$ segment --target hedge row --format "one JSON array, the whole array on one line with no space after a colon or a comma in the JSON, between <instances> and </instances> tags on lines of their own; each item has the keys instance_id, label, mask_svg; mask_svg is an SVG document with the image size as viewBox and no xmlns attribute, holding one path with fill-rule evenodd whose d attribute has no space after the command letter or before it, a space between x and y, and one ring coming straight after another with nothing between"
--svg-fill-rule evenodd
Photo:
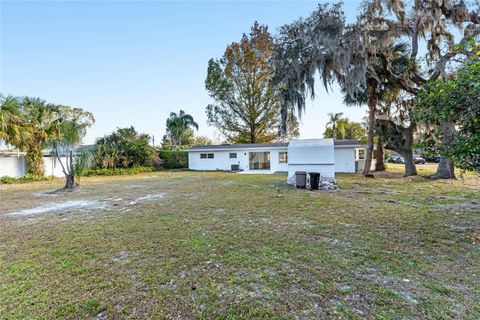
<instances>
[{"instance_id":1,"label":"hedge row","mask_svg":"<svg viewBox=\"0 0 480 320\"><path fill-rule=\"evenodd\" d=\"M21 177L15 178L16 177L3 176L0 178L0 182L4 184L5 184L26 183L38 181L46 181L54 179L54 177L52 176L36 176L34 175L28 174L26 175Z\"/></svg>"},{"instance_id":2,"label":"hedge row","mask_svg":"<svg viewBox=\"0 0 480 320\"><path fill-rule=\"evenodd\" d=\"M152 172L161 170L161 168L153 166L135 166L137 167L125 168L100 168L84 170L81 174L81 176L105 176L126 175L132 175L140 173Z\"/></svg>"}]
</instances>

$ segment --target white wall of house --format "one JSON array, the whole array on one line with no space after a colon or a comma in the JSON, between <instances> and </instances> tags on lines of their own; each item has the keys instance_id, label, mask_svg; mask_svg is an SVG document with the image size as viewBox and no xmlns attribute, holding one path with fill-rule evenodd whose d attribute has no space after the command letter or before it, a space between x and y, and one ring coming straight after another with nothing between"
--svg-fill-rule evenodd
<instances>
[{"instance_id":1,"label":"white wall of house","mask_svg":"<svg viewBox=\"0 0 480 320\"><path fill-rule=\"evenodd\" d=\"M189 169L194 170L230 170L232 164L238 164L238 159L230 159L228 151L198 151L193 152L189 152L188 160L189 162ZM215 158L210 158L202 159L200 154L213 154Z\"/></svg>"},{"instance_id":2,"label":"white wall of house","mask_svg":"<svg viewBox=\"0 0 480 320\"><path fill-rule=\"evenodd\" d=\"M335 177L335 162L334 145L332 139L305 139L303 140L294 140L290 142L288 147L289 155L289 161L288 180L291 182L295 175L295 171L318 172L323 177L334 179Z\"/></svg>"},{"instance_id":3,"label":"white wall of house","mask_svg":"<svg viewBox=\"0 0 480 320\"><path fill-rule=\"evenodd\" d=\"M25 155L21 154L19 155L11 154L7 156L0 156L0 177L5 176L13 177L17 178L25 175L27 170L27 163ZM62 177L64 176L60 163L56 162L53 157L44 157L45 176L49 176ZM67 158L62 157L63 164Z\"/></svg>"},{"instance_id":4,"label":"white wall of house","mask_svg":"<svg viewBox=\"0 0 480 320\"><path fill-rule=\"evenodd\" d=\"M335 159L335 172L340 173L355 173L356 149L353 147L341 147L337 146L339 147L335 147L335 153L334 151Z\"/></svg>"},{"instance_id":5,"label":"white wall of house","mask_svg":"<svg viewBox=\"0 0 480 320\"><path fill-rule=\"evenodd\" d=\"M315 172L320 173L320 176L325 178L334 179L335 177L334 165L332 164L299 164L295 164L293 165L289 165L288 176L288 181L292 184L295 180L295 171Z\"/></svg>"},{"instance_id":6,"label":"white wall of house","mask_svg":"<svg viewBox=\"0 0 480 320\"><path fill-rule=\"evenodd\" d=\"M17 157L16 156L0 157L0 177L6 176L11 177L20 177L26 174L26 163L25 158L22 154L21 156Z\"/></svg>"},{"instance_id":7,"label":"white wall of house","mask_svg":"<svg viewBox=\"0 0 480 320\"><path fill-rule=\"evenodd\" d=\"M189 151L188 161L189 161L189 170L231 170L231 165L238 164L240 170L246 171L259 172L265 171L276 172L288 172L288 164L283 164L279 163L279 152L287 152L287 147L274 147L272 148L250 148L240 149L236 148L221 150L209 149ZM249 167L249 152L270 152L270 170L254 170ZM201 158L201 154L213 154L213 158ZM230 158L230 153L236 154L236 158Z\"/></svg>"},{"instance_id":8,"label":"white wall of house","mask_svg":"<svg viewBox=\"0 0 480 320\"><path fill-rule=\"evenodd\" d=\"M64 174L61 165L56 158L52 157L44 157L45 174L51 176L60 177L64 177ZM61 159L64 165L65 165L67 157L61 157Z\"/></svg>"}]
</instances>

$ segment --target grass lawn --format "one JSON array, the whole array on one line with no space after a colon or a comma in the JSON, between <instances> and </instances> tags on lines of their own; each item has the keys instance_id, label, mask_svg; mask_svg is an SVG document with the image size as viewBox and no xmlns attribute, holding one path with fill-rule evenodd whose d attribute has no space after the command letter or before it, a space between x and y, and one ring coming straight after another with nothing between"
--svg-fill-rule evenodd
<instances>
[{"instance_id":1,"label":"grass lawn","mask_svg":"<svg viewBox=\"0 0 480 320\"><path fill-rule=\"evenodd\" d=\"M357 175L337 175L341 190L336 192L318 192L300 191L285 186L286 175L248 175L224 173L162 172L128 176L82 178L79 192L48 194L63 184L61 180L19 185L1 186L0 239L0 319L40 319L71 318L116 319L120 318L199 319L480 319L480 179L474 176L455 181L432 181L419 177L403 179L398 165L390 165L389 171L369 180ZM421 175L432 171L432 166L419 166Z\"/></svg>"}]
</instances>

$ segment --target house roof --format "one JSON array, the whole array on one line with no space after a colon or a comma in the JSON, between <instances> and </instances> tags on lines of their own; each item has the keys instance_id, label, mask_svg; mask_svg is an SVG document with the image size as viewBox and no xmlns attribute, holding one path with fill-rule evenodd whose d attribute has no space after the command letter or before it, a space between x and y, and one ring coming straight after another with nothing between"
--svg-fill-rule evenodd
<instances>
[{"instance_id":1,"label":"house roof","mask_svg":"<svg viewBox=\"0 0 480 320\"><path fill-rule=\"evenodd\" d=\"M209 151L220 150L245 149L272 148L287 148L289 145L289 143L259 143L257 144L230 144L210 145L194 146L186 150L189 151L204 151L211 150ZM351 146L363 146L358 140L352 139L346 139L344 140L335 140L334 143L335 146L344 146L342 147ZM302 139L298 140L292 140L296 142L319 144L327 144L331 143L332 139Z\"/></svg>"},{"instance_id":2,"label":"house roof","mask_svg":"<svg viewBox=\"0 0 480 320\"><path fill-rule=\"evenodd\" d=\"M188 149L187 151L195 151L210 150L233 149L242 149L265 148L279 148L284 147L284 148L288 147L288 143L261 143L257 144L228 144L214 145L194 146Z\"/></svg>"},{"instance_id":3,"label":"house roof","mask_svg":"<svg viewBox=\"0 0 480 320\"><path fill-rule=\"evenodd\" d=\"M359 145L357 146L363 145L360 142L360 141L353 139L346 139L342 140L336 140L334 141L334 145L344 146L345 145Z\"/></svg>"},{"instance_id":4,"label":"house roof","mask_svg":"<svg viewBox=\"0 0 480 320\"><path fill-rule=\"evenodd\" d=\"M27 153L23 152L0 152L0 156L1 158L8 157L14 157L23 156Z\"/></svg>"},{"instance_id":5,"label":"house roof","mask_svg":"<svg viewBox=\"0 0 480 320\"><path fill-rule=\"evenodd\" d=\"M289 149L291 147L314 147L324 145L329 145L333 146L333 139L329 138L325 138L327 139L302 139L294 140L290 141L289 145Z\"/></svg>"}]
</instances>

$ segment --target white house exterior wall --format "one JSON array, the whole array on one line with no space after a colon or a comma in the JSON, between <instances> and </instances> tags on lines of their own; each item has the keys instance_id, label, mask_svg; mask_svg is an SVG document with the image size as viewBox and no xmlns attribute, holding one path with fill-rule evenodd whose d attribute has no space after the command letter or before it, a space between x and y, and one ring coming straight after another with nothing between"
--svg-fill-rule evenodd
<instances>
[{"instance_id":1,"label":"white house exterior wall","mask_svg":"<svg viewBox=\"0 0 480 320\"><path fill-rule=\"evenodd\" d=\"M15 157L1 157L0 160L0 177L6 176L11 177L20 177L26 174L26 162L24 156L22 155L23 156Z\"/></svg>"},{"instance_id":2,"label":"white house exterior wall","mask_svg":"<svg viewBox=\"0 0 480 320\"><path fill-rule=\"evenodd\" d=\"M270 170L250 170L253 172L266 172L264 171L275 172L279 171L288 172L288 164L279 164L279 152L287 152L287 147L278 147L276 148L256 148L240 149L218 150L201 150L189 151L188 161L189 161L189 170L231 170L231 165L238 164L240 170L246 171L250 171L249 166L249 152L270 152L270 163L271 167ZM200 154L214 154L214 159L204 158L205 159L200 158ZM230 153L236 153L238 158L229 158Z\"/></svg>"},{"instance_id":3,"label":"white house exterior wall","mask_svg":"<svg viewBox=\"0 0 480 320\"><path fill-rule=\"evenodd\" d=\"M335 178L335 172L355 173L357 161L356 150L363 147L359 144L342 144L334 145L333 139L305 139L303 140L293 140L286 146L282 146L232 147L227 146L219 148L218 146L211 148L213 149L204 148L196 150L189 150L189 169L194 170L231 170L231 166L235 164L239 165L239 169L246 172L268 173L279 172L288 172L290 181L296 171L319 172L324 177ZM249 152L270 152L270 170L250 170L249 165ZM288 164L279 164L279 152L288 152ZM200 156L203 152L207 154L214 153L214 159L205 158L201 160ZM237 158L229 158L229 153L237 153Z\"/></svg>"},{"instance_id":4,"label":"white house exterior wall","mask_svg":"<svg viewBox=\"0 0 480 320\"><path fill-rule=\"evenodd\" d=\"M336 178L335 177L335 164L290 164L288 172L288 181L292 183L295 181L294 178L296 171L315 172L320 173L321 177L332 179Z\"/></svg>"},{"instance_id":5,"label":"white house exterior wall","mask_svg":"<svg viewBox=\"0 0 480 320\"><path fill-rule=\"evenodd\" d=\"M0 157L0 177L5 176L17 178L25 175L27 168L26 158L22 153L18 156L13 155L2 157L4 156ZM48 176L63 177L64 175L60 164L57 159L56 162L54 157L43 157L44 161L45 175ZM62 157L63 164L67 158Z\"/></svg>"},{"instance_id":6,"label":"white house exterior wall","mask_svg":"<svg viewBox=\"0 0 480 320\"><path fill-rule=\"evenodd\" d=\"M335 147L335 153L334 151L335 159L335 172L340 173L355 173L356 148L352 147Z\"/></svg>"},{"instance_id":7,"label":"white house exterior wall","mask_svg":"<svg viewBox=\"0 0 480 320\"><path fill-rule=\"evenodd\" d=\"M289 164L292 165L319 164L329 164L334 165L335 161L333 140L329 139L319 140L311 140L313 141L305 140L294 140L290 143L288 147L289 155Z\"/></svg>"},{"instance_id":8,"label":"white house exterior wall","mask_svg":"<svg viewBox=\"0 0 480 320\"><path fill-rule=\"evenodd\" d=\"M293 183L296 170L297 171L318 172L323 177L334 179L335 177L335 160L333 140L331 139L310 139L306 140L294 140L290 142L288 147L289 153L289 160L288 181Z\"/></svg>"}]
</instances>

